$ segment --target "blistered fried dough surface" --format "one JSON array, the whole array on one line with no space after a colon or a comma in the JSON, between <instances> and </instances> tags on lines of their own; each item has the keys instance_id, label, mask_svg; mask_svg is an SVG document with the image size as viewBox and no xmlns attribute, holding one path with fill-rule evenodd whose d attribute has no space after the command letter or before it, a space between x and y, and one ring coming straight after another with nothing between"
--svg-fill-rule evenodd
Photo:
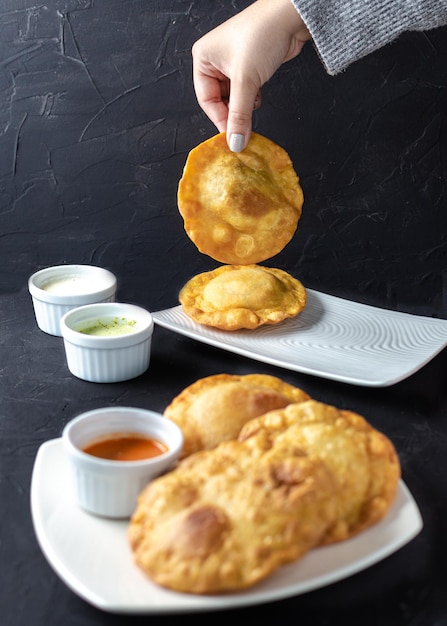
<instances>
[{"instance_id":1,"label":"blistered fried dough surface","mask_svg":"<svg viewBox=\"0 0 447 626\"><path fill-rule=\"evenodd\" d=\"M256 265L224 265L213 270L196 275L186 283L179 293L179 300L185 313L196 322L204 325L216 327L223 330L252 329L265 324L274 324L295 316L304 309L306 302L306 291L302 283L283 270Z\"/></svg>"},{"instance_id":2,"label":"blistered fried dough surface","mask_svg":"<svg viewBox=\"0 0 447 626\"><path fill-rule=\"evenodd\" d=\"M223 132L200 144L189 153L178 188L178 209L183 218L185 231L201 252L224 264L249 264L258 263L279 253L294 235L303 205L303 195L299 180L288 154L279 146L270 140L253 132L248 145L241 153L230 152Z\"/></svg>"},{"instance_id":3,"label":"blistered fried dough surface","mask_svg":"<svg viewBox=\"0 0 447 626\"><path fill-rule=\"evenodd\" d=\"M259 435L264 439L266 431L275 447L295 445L302 448L312 458L319 459L325 463L336 479L337 487L334 497L337 504L337 521L326 535L323 543L330 543L351 537L375 523L385 516L395 497L400 476L400 465L394 446L386 436L375 429L362 417L352 412L339 409L313 400L298 404L294 404L252 420L241 429L240 440L246 441Z\"/></svg>"},{"instance_id":4,"label":"blistered fried dough surface","mask_svg":"<svg viewBox=\"0 0 447 626\"><path fill-rule=\"evenodd\" d=\"M164 415L178 424L182 430L184 438L182 458L200 450L212 449L222 442L237 438L241 428L247 421L274 409L285 407L287 404L301 402L309 399L308 395L300 389L292 386L275 377L261 374L240 375L220 374L203 378L198 380L179 393L165 409Z\"/></svg>"},{"instance_id":5,"label":"blistered fried dough surface","mask_svg":"<svg viewBox=\"0 0 447 626\"><path fill-rule=\"evenodd\" d=\"M150 483L141 494L129 527L129 538L136 562L154 582L176 591L205 594L244 589L265 578L281 565L295 560L319 543L335 517L333 493L334 485L332 474L321 461L307 457L298 450L294 444L271 448L268 440L258 436L244 442L232 441L223 443L211 451L199 452L187 458L174 470Z\"/></svg>"}]
</instances>

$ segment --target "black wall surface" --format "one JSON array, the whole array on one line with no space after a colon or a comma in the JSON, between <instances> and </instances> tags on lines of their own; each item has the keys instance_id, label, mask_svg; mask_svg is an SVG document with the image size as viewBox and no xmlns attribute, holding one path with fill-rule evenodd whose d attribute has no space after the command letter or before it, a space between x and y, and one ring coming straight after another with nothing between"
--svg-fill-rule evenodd
<instances>
[{"instance_id":1,"label":"black wall surface","mask_svg":"<svg viewBox=\"0 0 447 626\"><path fill-rule=\"evenodd\" d=\"M191 45L197 38L247 4L238 0L54 0L38 4L27 0L1 0L0 9L0 294L25 289L28 276L37 269L58 263L92 263L109 268L119 276L119 297L155 309L176 305L178 289L194 274L218 265L199 252L185 234L176 203L177 186L188 151L216 131L198 107L192 85ZM305 191L305 205L296 235L282 253L265 263L289 270L308 287L385 307L447 318L447 27L425 33L411 33L357 63L337 77L327 76L311 43L298 58L284 65L263 89L263 106L254 116L254 129L282 145L290 154ZM142 268L156 265L158 281L147 281Z\"/></svg>"}]
</instances>

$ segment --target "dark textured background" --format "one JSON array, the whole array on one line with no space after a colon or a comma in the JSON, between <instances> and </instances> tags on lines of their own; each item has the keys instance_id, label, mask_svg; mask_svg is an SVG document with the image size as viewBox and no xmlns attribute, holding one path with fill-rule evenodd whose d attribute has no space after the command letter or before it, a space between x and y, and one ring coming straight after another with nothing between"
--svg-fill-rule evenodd
<instances>
[{"instance_id":1,"label":"dark textured background","mask_svg":"<svg viewBox=\"0 0 447 626\"><path fill-rule=\"evenodd\" d=\"M27 287L28 276L37 269L58 263L92 263L112 269L119 278L119 297L155 310L177 304L178 290L190 276L215 266L214 260L200 254L185 234L176 204L177 186L188 151L216 131L196 104L191 77L191 45L198 37L248 3L237 0L55 0L39 4L26 0L0 0L0 625L5 626L110 626L184 623L185 616L119 617L98 611L71 592L51 570L37 544L30 513L29 490L35 456L42 442L59 437L64 424L76 414L99 406L127 404L162 411L175 394L201 376L222 373L270 373L306 390L314 398L362 413L394 441L401 460L404 480L414 495L424 519L424 531L404 549L366 571L328 587L278 603L227 612L227 618L239 622L263 620L310 626L447 626L445 492L447 431L446 350L414 376L386 389L370 389L341 384L250 361L156 327L149 371L138 379L114 385L94 385L71 376L66 367L62 342L37 330ZM328 77L310 43L298 58L283 66L263 90L263 106L255 115L255 129L281 144L291 156L304 188L305 206L296 235L283 252L267 263L286 269L311 288L393 309L447 318L447 70L447 27L427 33L411 33L355 64L340 76ZM214 614L193 615L195 624L208 625Z\"/></svg>"},{"instance_id":2,"label":"dark textured background","mask_svg":"<svg viewBox=\"0 0 447 626\"><path fill-rule=\"evenodd\" d=\"M239 1L57 0L39 6L27 0L3 0L0 9L0 191L0 291L20 290L33 270L56 263L74 262L99 263L120 275L123 296L156 308L176 304L178 288L195 272L215 267L212 260L200 254L185 235L176 204L176 188L188 151L216 131L196 104L191 77L191 45L195 39L248 3ZM284 65L263 90L263 107L255 115L254 128L279 143L289 152L305 192L304 212L294 239L281 254L267 262L295 273L309 287L392 308L439 316L447 315L447 159L446 90L447 28L424 33L412 33L352 66L339 77L327 76L311 43L298 58ZM158 285L134 280L136 269L157 263L161 277Z\"/></svg>"}]
</instances>

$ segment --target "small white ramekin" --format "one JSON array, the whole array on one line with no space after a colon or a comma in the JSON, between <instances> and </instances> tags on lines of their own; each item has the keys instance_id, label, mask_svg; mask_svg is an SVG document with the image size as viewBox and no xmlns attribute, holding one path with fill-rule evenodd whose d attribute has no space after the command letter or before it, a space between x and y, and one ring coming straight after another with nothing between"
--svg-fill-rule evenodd
<instances>
[{"instance_id":1,"label":"small white ramekin","mask_svg":"<svg viewBox=\"0 0 447 626\"><path fill-rule=\"evenodd\" d=\"M43 331L52 335L61 336L60 319L64 314L74 308L92 303L114 301L117 287L117 279L113 273L103 268L89 265L62 265L46 268L38 271L31 276L28 281L28 286L32 299L37 325Z\"/></svg>"},{"instance_id":2,"label":"small white ramekin","mask_svg":"<svg viewBox=\"0 0 447 626\"><path fill-rule=\"evenodd\" d=\"M77 377L90 382L111 383L132 379L144 373L149 368L152 337L154 325L152 315L145 309L132 304L112 302L87 305L71 310L63 316L60 323L68 366L71 373ZM132 332L120 335L100 336L85 334L80 331L99 322L106 324L121 320L133 323Z\"/></svg>"},{"instance_id":3,"label":"small white ramekin","mask_svg":"<svg viewBox=\"0 0 447 626\"><path fill-rule=\"evenodd\" d=\"M63 430L62 437L63 444L69 463L75 499L81 508L96 515L114 518L129 518L135 508L138 496L142 490L151 480L172 468L178 458L183 445L183 433L177 425L160 414L146 409L127 407L111 407L92 410L82 414L70 421ZM138 433L157 440L166 445L168 450L159 456L137 461L120 461L98 458L83 451L84 447L94 440L113 433Z\"/></svg>"}]
</instances>

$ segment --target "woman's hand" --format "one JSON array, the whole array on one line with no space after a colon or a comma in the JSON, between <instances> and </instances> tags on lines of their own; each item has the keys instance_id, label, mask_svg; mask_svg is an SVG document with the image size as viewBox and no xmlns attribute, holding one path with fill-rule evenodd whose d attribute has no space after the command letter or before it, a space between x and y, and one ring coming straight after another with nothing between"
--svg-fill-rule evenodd
<instances>
[{"instance_id":1,"label":"woman's hand","mask_svg":"<svg viewBox=\"0 0 447 626\"><path fill-rule=\"evenodd\" d=\"M192 50L194 87L199 104L220 132L226 131L228 144L231 150L238 152L244 148L250 136L253 110L259 106L261 95L260 90L263 84L268 81L281 64L293 58L299 54L310 35L304 23L290 0L257 0L253 4L205 35L195 43Z\"/></svg>"}]
</instances>

